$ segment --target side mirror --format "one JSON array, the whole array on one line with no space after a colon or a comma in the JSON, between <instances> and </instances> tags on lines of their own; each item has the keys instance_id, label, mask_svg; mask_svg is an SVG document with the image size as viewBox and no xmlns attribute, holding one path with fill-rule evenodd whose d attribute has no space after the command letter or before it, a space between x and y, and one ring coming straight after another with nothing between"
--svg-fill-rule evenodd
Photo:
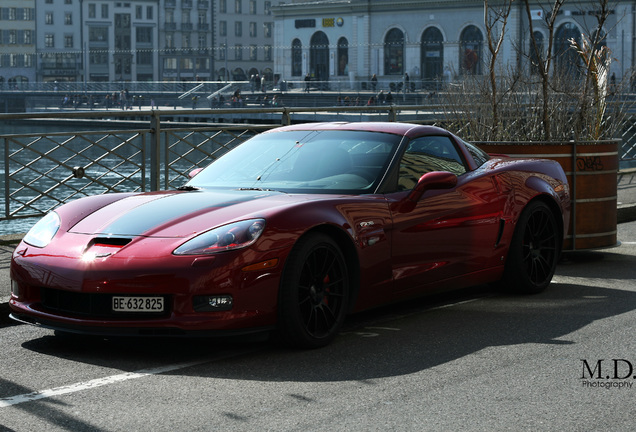
<instances>
[{"instance_id":1,"label":"side mirror","mask_svg":"<svg viewBox=\"0 0 636 432\"><path fill-rule=\"evenodd\" d=\"M188 176L191 180L193 178L203 170L203 168L197 168L189 172Z\"/></svg>"},{"instance_id":2,"label":"side mirror","mask_svg":"<svg viewBox=\"0 0 636 432\"><path fill-rule=\"evenodd\" d=\"M407 198L410 201L417 202L426 191L437 189L450 189L456 186L458 179L456 175L452 173L444 171L434 171L425 174L421 177L416 185L409 194Z\"/></svg>"}]
</instances>

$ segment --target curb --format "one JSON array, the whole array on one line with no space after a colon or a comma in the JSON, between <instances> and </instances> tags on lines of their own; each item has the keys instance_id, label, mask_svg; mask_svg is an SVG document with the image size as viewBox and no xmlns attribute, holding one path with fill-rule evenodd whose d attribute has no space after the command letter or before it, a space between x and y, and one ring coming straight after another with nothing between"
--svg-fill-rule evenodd
<instances>
[{"instance_id":1,"label":"curb","mask_svg":"<svg viewBox=\"0 0 636 432\"><path fill-rule=\"evenodd\" d=\"M617 208L617 224L628 222L636 221L636 204L620 204Z\"/></svg>"}]
</instances>

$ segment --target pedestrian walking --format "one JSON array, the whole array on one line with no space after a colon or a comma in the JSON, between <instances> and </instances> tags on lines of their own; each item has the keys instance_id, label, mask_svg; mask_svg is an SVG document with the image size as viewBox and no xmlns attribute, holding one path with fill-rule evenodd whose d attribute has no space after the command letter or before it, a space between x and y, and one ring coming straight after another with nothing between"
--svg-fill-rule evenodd
<instances>
[{"instance_id":1,"label":"pedestrian walking","mask_svg":"<svg viewBox=\"0 0 636 432\"><path fill-rule=\"evenodd\" d=\"M376 74L373 74L371 78L371 82L372 90L375 91L376 91L377 87L377 84L378 80Z\"/></svg>"}]
</instances>

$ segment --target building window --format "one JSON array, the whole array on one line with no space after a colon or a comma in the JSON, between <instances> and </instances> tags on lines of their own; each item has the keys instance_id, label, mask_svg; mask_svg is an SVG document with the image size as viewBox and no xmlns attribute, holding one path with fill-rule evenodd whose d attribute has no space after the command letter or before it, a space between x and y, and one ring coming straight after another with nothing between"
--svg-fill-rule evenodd
<instances>
[{"instance_id":1,"label":"building window","mask_svg":"<svg viewBox=\"0 0 636 432\"><path fill-rule=\"evenodd\" d=\"M96 5L94 4L89 4L88 7L88 17L91 18L96 18Z\"/></svg>"},{"instance_id":2,"label":"building window","mask_svg":"<svg viewBox=\"0 0 636 432\"><path fill-rule=\"evenodd\" d=\"M235 0L235 13L237 14L241 14L242 12L242 0Z\"/></svg>"},{"instance_id":3,"label":"building window","mask_svg":"<svg viewBox=\"0 0 636 432\"><path fill-rule=\"evenodd\" d=\"M191 48L191 37L189 33L185 33L182 37L182 48L187 49Z\"/></svg>"},{"instance_id":4,"label":"building window","mask_svg":"<svg viewBox=\"0 0 636 432\"><path fill-rule=\"evenodd\" d=\"M11 44L17 44L17 31L15 30L9 30L9 36L8 43Z\"/></svg>"},{"instance_id":5,"label":"building window","mask_svg":"<svg viewBox=\"0 0 636 432\"><path fill-rule=\"evenodd\" d=\"M265 1L264 4L264 11L265 15L271 15L271 1Z\"/></svg>"},{"instance_id":6,"label":"building window","mask_svg":"<svg viewBox=\"0 0 636 432\"><path fill-rule=\"evenodd\" d=\"M181 58L180 61L181 70L188 71L190 71L194 69L194 63L193 59L189 58Z\"/></svg>"},{"instance_id":7,"label":"building window","mask_svg":"<svg viewBox=\"0 0 636 432\"><path fill-rule=\"evenodd\" d=\"M23 11L23 21L33 21L34 19L34 9L32 8L24 8Z\"/></svg>"},{"instance_id":8,"label":"building window","mask_svg":"<svg viewBox=\"0 0 636 432\"><path fill-rule=\"evenodd\" d=\"M235 57L234 55L235 60L242 60L243 58L243 48L241 44L236 44L238 45L235 45L234 49Z\"/></svg>"},{"instance_id":9,"label":"building window","mask_svg":"<svg viewBox=\"0 0 636 432\"><path fill-rule=\"evenodd\" d=\"M198 14L198 24L201 25L207 24L207 13L204 11L199 11Z\"/></svg>"},{"instance_id":10,"label":"building window","mask_svg":"<svg viewBox=\"0 0 636 432\"><path fill-rule=\"evenodd\" d=\"M327 81L329 76L329 40L326 34L322 31L318 31L313 34L310 40L309 65L309 69L313 77L318 81Z\"/></svg>"},{"instance_id":11,"label":"building window","mask_svg":"<svg viewBox=\"0 0 636 432\"><path fill-rule=\"evenodd\" d=\"M55 46L54 43L54 35L52 34L46 34L45 37L45 47L48 48L52 48Z\"/></svg>"},{"instance_id":12,"label":"building window","mask_svg":"<svg viewBox=\"0 0 636 432\"><path fill-rule=\"evenodd\" d=\"M136 60L137 64L142 65L152 65L153 63L153 56L151 51L138 51L137 53Z\"/></svg>"},{"instance_id":13,"label":"building window","mask_svg":"<svg viewBox=\"0 0 636 432\"><path fill-rule=\"evenodd\" d=\"M89 60L90 64L94 64L97 65L99 64L104 65L108 64L108 54L104 52L91 52L89 56Z\"/></svg>"},{"instance_id":14,"label":"building window","mask_svg":"<svg viewBox=\"0 0 636 432\"><path fill-rule=\"evenodd\" d=\"M177 68L177 62L176 58L164 58L164 60L163 64L164 70L176 70Z\"/></svg>"},{"instance_id":15,"label":"building window","mask_svg":"<svg viewBox=\"0 0 636 432\"><path fill-rule=\"evenodd\" d=\"M225 21L220 21L219 24L219 35L223 37L227 36L227 22Z\"/></svg>"},{"instance_id":16,"label":"building window","mask_svg":"<svg viewBox=\"0 0 636 432\"><path fill-rule=\"evenodd\" d=\"M343 76L348 75L348 40L343 37L338 40L337 56L338 60L338 75Z\"/></svg>"},{"instance_id":17,"label":"building window","mask_svg":"<svg viewBox=\"0 0 636 432\"><path fill-rule=\"evenodd\" d=\"M258 50L256 45L250 45L250 50L249 52L250 60L255 61L257 60L257 54Z\"/></svg>"},{"instance_id":18,"label":"building window","mask_svg":"<svg viewBox=\"0 0 636 432\"><path fill-rule=\"evenodd\" d=\"M264 37L269 38L273 37L272 36L272 24L271 22L267 22L263 24L264 28Z\"/></svg>"},{"instance_id":19,"label":"building window","mask_svg":"<svg viewBox=\"0 0 636 432\"><path fill-rule=\"evenodd\" d=\"M227 0L219 0L219 12L222 13L227 13Z\"/></svg>"},{"instance_id":20,"label":"building window","mask_svg":"<svg viewBox=\"0 0 636 432\"><path fill-rule=\"evenodd\" d=\"M64 47L67 48L71 48L74 46L73 43L73 35L65 35L64 38Z\"/></svg>"},{"instance_id":21,"label":"building window","mask_svg":"<svg viewBox=\"0 0 636 432\"><path fill-rule=\"evenodd\" d=\"M174 10L170 9L166 9L165 14L165 23L167 24L171 24L175 22L174 15Z\"/></svg>"},{"instance_id":22,"label":"building window","mask_svg":"<svg viewBox=\"0 0 636 432\"><path fill-rule=\"evenodd\" d=\"M54 19L53 12L46 12L45 15L45 24L49 25L53 25L54 23ZM12 9L14 10L13 7ZM15 19L14 17L13 19Z\"/></svg>"},{"instance_id":23,"label":"building window","mask_svg":"<svg viewBox=\"0 0 636 432\"><path fill-rule=\"evenodd\" d=\"M267 61L272 61L272 46L270 45L265 45L264 48L264 60Z\"/></svg>"},{"instance_id":24,"label":"building window","mask_svg":"<svg viewBox=\"0 0 636 432\"><path fill-rule=\"evenodd\" d=\"M218 50L218 59L221 60L225 60L226 58L226 52L227 46L224 45L224 46L219 49Z\"/></svg>"},{"instance_id":25,"label":"building window","mask_svg":"<svg viewBox=\"0 0 636 432\"><path fill-rule=\"evenodd\" d=\"M23 43L28 45L32 44L33 36L33 31L31 30L25 30L23 34Z\"/></svg>"},{"instance_id":26,"label":"building window","mask_svg":"<svg viewBox=\"0 0 636 432\"><path fill-rule=\"evenodd\" d=\"M580 62L580 58L576 51L572 49L570 40L573 40L580 44L581 38L581 32L574 23L565 23L558 27L555 33L554 42L554 52L556 60L556 65L558 72L566 76L575 76Z\"/></svg>"},{"instance_id":27,"label":"building window","mask_svg":"<svg viewBox=\"0 0 636 432\"><path fill-rule=\"evenodd\" d=\"M65 13L65 25L72 25L73 23L72 17L72 13Z\"/></svg>"},{"instance_id":28,"label":"building window","mask_svg":"<svg viewBox=\"0 0 636 432\"><path fill-rule=\"evenodd\" d=\"M255 22L250 22L249 27L249 36L252 37L257 37L257 23Z\"/></svg>"},{"instance_id":29,"label":"building window","mask_svg":"<svg viewBox=\"0 0 636 432\"><path fill-rule=\"evenodd\" d=\"M291 60L292 58L292 76L302 76L302 45L300 39L294 39L292 43Z\"/></svg>"},{"instance_id":30,"label":"building window","mask_svg":"<svg viewBox=\"0 0 636 432\"><path fill-rule=\"evenodd\" d=\"M477 75L481 74L482 47L483 43L483 37L481 32L475 25L470 25L463 30L460 37L460 60L461 70L463 74L473 75Z\"/></svg>"},{"instance_id":31,"label":"building window","mask_svg":"<svg viewBox=\"0 0 636 432\"><path fill-rule=\"evenodd\" d=\"M143 8L141 5L137 5L135 8L135 18L139 20L143 18Z\"/></svg>"},{"instance_id":32,"label":"building window","mask_svg":"<svg viewBox=\"0 0 636 432\"><path fill-rule=\"evenodd\" d=\"M240 21L236 21L235 24L235 36L240 37L242 36L242 22Z\"/></svg>"},{"instance_id":33,"label":"building window","mask_svg":"<svg viewBox=\"0 0 636 432\"><path fill-rule=\"evenodd\" d=\"M544 34L538 31L534 31L533 36L534 43L531 41L529 44L530 56L529 54L530 62L530 70L533 75L539 74L540 71L539 66L539 59L545 59L544 46Z\"/></svg>"},{"instance_id":34,"label":"building window","mask_svg":"<svg viewBox=\"0 0 636 432\"><path fill-rule=\"evenodd\" d=\"M253 15L257 14L257 4L256 0L250 0L249 7L249 13Z\"/></svg>"},{"instance_id":35,"label":"building window","mask_svg":"<svg viewBox=\"0 0 636 432\"><path fill-rule=\"evenodd\" d=\"M92 42L106 42L108 38L108 27L90 27L89 30L89 41Z\"/></svg>"},{"instance_id":36,"label":"building window","mask_svg":"<svg viewBox=\"0 0 636 432\"><path fill-rule=\"evenodd\" d=\"M153 37L152 28L150 27L136 27L136 39L137 43L146 43L151 44L153 41Z\"/></svg>"},{"instance_id":37,"label":"building window","mask_svg":"<svg viewBox=\"0 0 636 432\"><path fill-rule=\"evenodd\" d=\"M443 74L444 55L443 48L443 36L440 30L435 27L429 27L423 33L421 41L421 50L420 54L421 60L421 77L428 81L441 79Z\"/></svg>"},{"instance_id":38,"label":"building window","mask_svg":"<svg viewBox=\"0 0 636 432\"><path fill-rule=\"evenodd\" d=\"M101 7L101 17L104 18L108 18L109 14L109 11L108 4L102 4Z\"/></svg>"},{"instance_id":39,"label":"building window","mask_svg":"<svg viewBox=\"0 0 636 432\"><path fill-rule=\"evenodd\" d=\"M72 4L72 0L65 0L65 4Z\"/></svg>"},{"instance_id":40,"label":"building window","mask_svg":"<svg viewBox=\"0 0 636 432\"><path fill-rule=\"evenodd\" d=\"M174 34L170 32L165 34L165 40L166 42L165 47L170 49L174 48Z\"/></svg>"},{"instance_id":41,"label":"building window","mask_svg":"<svg viewBox=\"0 0 636 432\"><path fill-rule=\"evenodd\" d=\"M147 6L146 9L146 19L150 20L154 19L154 8L151 6Z\"/></svg>"},{"instance_id":42,"label":"building window","mask_svg":"<svg viewBox=\"0 0 636 432\"><path fill-rule=\"evenodd\" d=\"M402 31L396 28L392 28L385 37L384 48L384 75L402 75L404 72L404 35Z\"/></svg>"},{"instance_id":43,"label":"building window","mask_svg":"<svg viewBox=\"0 0 636 432\"><path fill-rule=\"evenodd\" d=\"M208 70L210 66L210 62L209 58L197 58L196 61L196 69L199 71L206 71Z\"/></svg>"},{"instance_id":44,"label":"building window","mask_svg":"<svg viewBox=\"0 0 636 432\"><path fill-rule=\"evenodd\" d=\"M199 33L198 38L198 47L201 49L205 48L207 45L207 38L205 33Z\"/></svg>"}]
</instances>

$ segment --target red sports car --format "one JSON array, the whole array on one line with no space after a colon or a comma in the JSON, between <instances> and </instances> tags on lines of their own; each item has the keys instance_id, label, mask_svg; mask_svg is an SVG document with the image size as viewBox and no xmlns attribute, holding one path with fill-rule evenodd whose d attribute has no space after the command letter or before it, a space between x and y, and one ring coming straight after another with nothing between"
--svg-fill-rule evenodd
<instances>
[{"instance_id":1,"label":"red sports car","mask_svg":"<svg viewBox=\"0 0 636 432\"><path fill-rule=\"evenodd\" d=\"M429 293L486 283L498 283L514 292L536 293L545 289L551 281L569 222L570 199L566 176L558 163L546 160L520 160L488 155L441 128L399 123L320 123L282 127L255 136L213 162L178 190L147 193L108 194L78 199L51 212L32 228L14 252L11 265L12 293L10 304L13 319L65 332L106 335L225 335L267 330L298 347L319 347L331 342L349 313Z\"/></svg>"}]
</instances>

